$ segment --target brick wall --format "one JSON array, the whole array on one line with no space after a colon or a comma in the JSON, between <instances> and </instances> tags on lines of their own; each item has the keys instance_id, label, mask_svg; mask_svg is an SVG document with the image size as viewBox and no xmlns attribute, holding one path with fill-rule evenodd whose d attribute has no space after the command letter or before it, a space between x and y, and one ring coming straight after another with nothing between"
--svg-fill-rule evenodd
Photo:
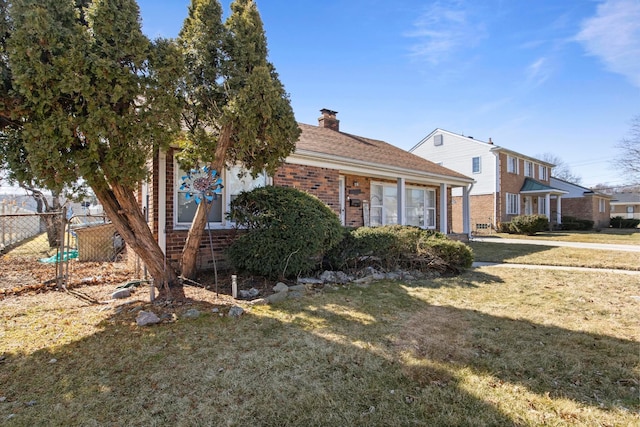
<instances>
[{"instance_id":1,"label":"brick wall","mask_svg":"<svg viewBox=\"0 0 640 427\"><path fill-rule=\"evenodd\" d=\"M591 195L590 196L571 198L561 198L561 211L562 216L570 216L581 219L594 221L594 227L599 228L608 227L610 220L610 205L608 200ZM599 201L601 200L605 200L605 208L604 212L600 212ZM557 201L552 199L551 207L553 211L557 212Z\"/></svg>"},{"instance_id":2,"label":"brick wall","mask_svg":"<svg viewBox=\"0 0 640 427\"><path fill-rule=\"evenodd\" d=\"M278 169L273 178L273 183L275 186L288 187L292 187L316 196L331 208L336 214L340 214L339 187L339 174L338 170L299 165L285 164Z\"/></svg>"}]
</instances>

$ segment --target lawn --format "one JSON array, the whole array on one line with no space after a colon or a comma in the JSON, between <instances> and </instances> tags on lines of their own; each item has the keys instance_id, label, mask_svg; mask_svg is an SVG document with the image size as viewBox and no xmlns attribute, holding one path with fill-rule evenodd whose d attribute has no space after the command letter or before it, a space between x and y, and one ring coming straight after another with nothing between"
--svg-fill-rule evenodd
<instances>
[{"instance_id":1,"label":"lawn","mask_svg":"<svg viewBox=\"0 0 640 427\"><path fill-rule=\"evenodd\" d=\"M483 237L507 238L514 239L552 240L574 242L612 244L619 244L640 245L640 229L620 229L608 228L597 231L565 231L543 232L537 233L533 236L502 233L494 233Z\"/></svg>"},{"instance_id":2,"label":"lawn","mask_svg":"<svg viewBox=\"0 0 640 427\"><path fill-rule=\"evenodd\" d=\"M137 310L161 310L140 300L90 306L63 293L13 297L0 301L0 422L9 425L224 425L233 426L342 425L393 426L416 425L582 425L627 426L640 424L638 334L640 295L637 276L628 275L483 267L455 277L413 282L376 282L367 287L347 286L312 294L276 305L248 307L240 318L223 317L229 306L198 296L188 305L173 308L178 319L150 327L137 327L133 321ZM203 313L196 319L184 318L184 310L196 307Z\"/></svg>"}]
</instances>

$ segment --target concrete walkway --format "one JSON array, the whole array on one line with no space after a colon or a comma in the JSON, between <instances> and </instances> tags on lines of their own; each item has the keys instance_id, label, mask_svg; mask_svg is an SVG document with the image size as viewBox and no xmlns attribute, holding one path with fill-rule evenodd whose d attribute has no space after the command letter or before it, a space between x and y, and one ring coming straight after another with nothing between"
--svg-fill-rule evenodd
<instances>
[{"instance_id":1,"label":"concrete walkway","mask_svg":"<svg viewBox=\"0 0 640 427\"><path fill-rule=\"evenodd\" d=\"M485 242L494 243L517 244L523 244L549 246L569 247L603 250L620 251L635 252L640 252L640 245L611 244L591 243L573 242L549 240L523 239L515 239L491 237L473 237L470 242Z\"/></svg>"},{"instance_id":2,"label":"concrete walkway","mask_svg":"<svg viewBox=\"0 0 640 427\"><path fill-rule=\"evenodd\" d=\"M527 264L499 263L485 262L474 262L472 265L473 268L484 267L486 266L491 267L510 268L527 269L561 270L568 271L598 272L601 273L616 273L632 275L640 275L640 271L631 270L613 269L596 268L584 267L562 266L541 265Z\"/></svg>"}]
</instances>

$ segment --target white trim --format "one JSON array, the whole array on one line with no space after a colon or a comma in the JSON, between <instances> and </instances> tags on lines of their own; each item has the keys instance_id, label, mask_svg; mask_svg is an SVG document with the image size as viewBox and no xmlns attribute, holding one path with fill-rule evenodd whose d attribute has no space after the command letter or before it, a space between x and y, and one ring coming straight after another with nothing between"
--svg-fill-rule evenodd
<instances>
[{"instance_id":1,"label":"white trim","mask_svg":"<svg viewBox=\"0 0 640 427\"><path fill-rule=\"evenodd\" d=\"M161 150L160 149L158 159L158 226L158 244L163 253L166 255L166 216L167 172L166 161L167 163L167 156L165 151Z\"/></svg>"},{"instance_id":2,"label":"white trim","mask_svg":"<svg viewBox=\"0 0 640 427\"><path fill-rule=\"evenodd\" d=\"M442 183L440 187L440 192L441 190L440 197L440 225L439 229L441 233L448 234L448 219L447 188L447 183Z\"/></svg>"},{"instance_id":3,"label":"white trim","mask_svg":"<svg viewBox=\"0 0 640 427\"><path fill-rule=\"evenodd\" d=\"M345 180L345 176L339 175L339 206L340 212L339 217L342 225L345 226L346 224L346 197Z\"/></svg>"}]
</instances>

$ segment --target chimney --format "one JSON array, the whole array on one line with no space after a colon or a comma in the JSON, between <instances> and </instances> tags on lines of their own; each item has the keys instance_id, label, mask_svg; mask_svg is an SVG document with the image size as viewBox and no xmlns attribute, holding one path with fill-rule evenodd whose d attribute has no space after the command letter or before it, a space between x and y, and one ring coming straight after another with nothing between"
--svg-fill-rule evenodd
<instances>
[{"instance_id":1,"label":"chimney","mask_svg":"<svg viewBox=\"0 0 640 427\"><path fill-rule=\"evenodd\" d=\"M493 145L493 142L491 136L488 141L488 144Z\"/></svg>"},{"instance_id":2,"label":"chimney","mask_svg":"<svg viewBox=\"0 0 640 427\"><path fill-rule=\"evenodd\" d=\"M327 109L321 109L322 116L318 118L319 127L327 128L335 131L339 131L339 121L336 117L337 112Z\"/></svg>"}]
</instances>

